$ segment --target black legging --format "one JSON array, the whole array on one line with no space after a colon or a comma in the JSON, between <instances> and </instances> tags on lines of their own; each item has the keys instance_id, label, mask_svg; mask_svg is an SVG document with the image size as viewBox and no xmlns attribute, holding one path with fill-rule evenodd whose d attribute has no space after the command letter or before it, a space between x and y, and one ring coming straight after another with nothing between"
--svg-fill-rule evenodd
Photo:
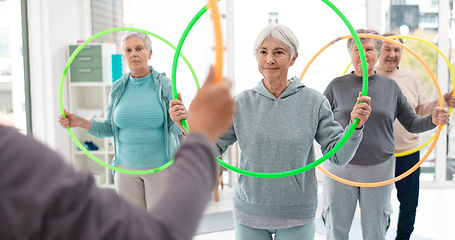
<instances>
[{"instance_id":1,"label":"black legging","mask_svg":"<svg viewBox=\"0 0 455 240\"><path fill-rule=\"evenodd\" d=\"M397 191L397 196L399 203L400 201L399 215L397 227L397 235L396 240L406 240L410 239L411 233L413 232L416 215L416 209L418 205L419 190L420 180L420 168L419 168L411 174L405 178L395 183ZM396 164L395 177L407 171L418 162L420 158L420 153L416 152L406 156L396 158Z\"/></svg>"}]
</instances>

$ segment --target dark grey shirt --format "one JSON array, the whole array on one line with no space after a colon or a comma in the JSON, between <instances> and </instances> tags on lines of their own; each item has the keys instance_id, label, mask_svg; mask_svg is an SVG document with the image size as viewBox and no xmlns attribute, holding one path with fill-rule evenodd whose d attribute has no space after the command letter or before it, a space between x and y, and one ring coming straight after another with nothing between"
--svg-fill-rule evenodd
<instances>
[{"instance_id":1,"label":"dark grey shirt","mask_svg":"<svg viewBox=\"0 0 455 240\"><path fill-rule=\"evenodd\" d=\"M372 111L368 121L364 124L363 137L355 155L349 164L366 165L374 165L379 164L391 158L394 153L393 122L397 118L407 131L415 133L422 132L435 128L430 115L423 117L419 117L408 103L397 83L392 79L378 74L374 74L368 78L368 90L367 95L371 97L371 105ZM336 78L329 84L324 93L331 105L334 113L334 118L343 126L347 126L350 122L350 115L359 92L362 91L362 78L351 73L341 77Z\"/></svg>"},{"instance_id":2,"label":"dark grey shirt","mask_svg":"<svg viewBox=\"0 0 455 240\"><path fill-rule=\"evenodd\" d=\"M172 178L167 191L153 211L147 212L133 207L116 195L112 190L97 188L91 174L76 172L55 153L40 143L13 130L0 125L0 239L5 240L22 239L45 239L66 240L75 239L84 240L97 239L116 240L165 239L192 239L215 182L215 174L214 147L202 135L189 134L176 154Z\"/></svg>"}]
</instances>

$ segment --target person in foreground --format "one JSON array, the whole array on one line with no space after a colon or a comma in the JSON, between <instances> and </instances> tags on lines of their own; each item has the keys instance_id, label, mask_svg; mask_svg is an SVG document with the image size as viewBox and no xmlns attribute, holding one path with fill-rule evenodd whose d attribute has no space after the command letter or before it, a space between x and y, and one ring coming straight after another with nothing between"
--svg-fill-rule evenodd
<instances>
[{"instance_id":1,"label":"person in foreground","mask_svg":"<svg viewBox=\"0 0 455 240\"><path fill-rule=\"evenodd\" d=\"M171 82L164 73L157 72L147 64L152 55L152 44L150 38L147 34L136 32L126 32L122 38L123 58L131 71L113 83L106 112L105 121L100 122L83 118L74 113L65 112L65 116L59 116L59 121L62 127L80 127L86 130L89 134L99 137L114 137L114 157L111 165L128 170L146 170L160 167L172 159L179 144L178 135L182 133L179 125L173 122L168 114L169 102L172 98ZM137 175L120 172L115 172L114 181L117 193L135 205L144 209L151 209L160 198L167 186L173 166L152 174L145 174Z\"/></svg>"},{"instance_id":2,"label":"person in foreground","mask_svg":"<svg viewBox=\"0 0 455 240\"><path fill-rule=\"evenodd\" d=\"M429 99L413 71L403 68L399 66L403 50L400 46L384 41L379 59L379 62L375 69L377 73L391 78L396 81L405 96L407 101L419 116L429 115L438 104L438 99ZM397 194L397 198L400 203L396 240L409 240L414 229L414 225L416 216L416 210L418 205L420 176L420 167L417 170L405 178L395 183ZM393 125L393 134L395 142L395 154L407 152L419 146L419 135L415 133L409 133L396 119ZM420 150L405 156L396 157L395 177L401 175L415 165L420 159ZM455 98L452 96L453 90L443 95L444 101L446 105L451 107L455 106ZM383 36L392 36L398 34L392 33L384 33ZM403 43L403 39L396 39L397 42Z\"/></svg>"},{"instance_id":3,"label":"person in foreground","mask_svg":"<svg viewBox=\"0 0 455 240\"><path fill-rule=\"evenodd\" d=\"M110 190L97 187L91 174L74 171L72 167L63 161L59 155L38 142L4 126L0 126L0 240L28 239L61 240L81 239L112 240L167 239L192 239L215 182L216 168L214 144L232 123L232 118L234 111L234 101L230 95L230 82L226 80L214 85L214 72L213 67L206 82L197 94L190 107L191 130L175 155L174 172L168 187L154 208L148 213L131 205Z\"/></svg>"},{"instance_id":4,"label":"person in foreground","mask_svg":"<svg viewBox=\"0 0 455 240\"><path fill-rule=\"evenodd\" d=\"M229 146L238 141L241 151L240 168L260 172L280 172L298 168L315 161L313 144L315 139L321 146L322 151L326 153L334 147L346 133L347 128L343 129L339 123L335 121L327 99L320 93L303 85L297 77L287 78L289 67L293 65L298 55L298 40L292 31L284 25L269 25L260 32L253 48L259 71L263 77L254 89L247 90L236 96L236 113L231 128L217 141L219 155L225 152ZM234 206L235 235L237 240L251 240L272 239L272 235L281 240L314 239L315 233L315 225L314 221L317 204L317 183L314 168L303 173L283 178L259 178L241 175L236 186L233 200ZM343 165L350 161L355 152L362 137L362 127L371 112L369 96L361 96L358 92L359 97L351 102L351 117L360 119L359 123L349 139L339 151L329 159L332 163Z\"/></svg>"},{"instance_id":5,"label":"person in foreground","mask_svg":"<svg viewBox=\"0 0 455 240\"><path fill-rule=\"evenodd\" d=\"M449 114L447 109L436 107L429 116L419 117L410 106L398 85L394 80L376 73L374 67L381 52L382 41L371 38L360 38L365 54L368 73L368 94L371 98L373 110L368 121L364 126L364 136L352 160L346 166L339 166L327 161L324 166L328 171L340 177L353 181L365 183L383 181L393 178L395 165L393 129L393 122L397 119L410 132L423 132L435 128L439 123L447 124ZM349 238L349 233L357 205L359 204L361 211L361 221L363 240L384 240L389 226L391 210L390 200L393 184L379 187L357 187L344 184L324 175L323 184L323 207L322 217L325 225L327 240L345 240ZM328 86L324 93L331 104L335 119L343 126L350 124L350 103L356 99L358 89L362 88L363 81L362 66L358 50L352 38L349 38L347 47L355 70L351 73L334 79ZM375 30L358 29L356 33L378 34Z\"/></svg>"}]
</instances>

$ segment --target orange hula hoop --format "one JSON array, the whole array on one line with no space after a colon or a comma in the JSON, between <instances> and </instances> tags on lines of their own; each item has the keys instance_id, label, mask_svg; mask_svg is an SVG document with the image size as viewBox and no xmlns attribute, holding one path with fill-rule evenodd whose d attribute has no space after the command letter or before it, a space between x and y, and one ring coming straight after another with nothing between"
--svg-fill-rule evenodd
<instances>
[{"instance_id":1,"label":"orange hula hoop","mask_svg":"<svg viewBox=\"0 0 455 240\"><path fill-rule=\"evenodd\" d=\"M408 176L413 172L419 168L422 163L426 160L434 148L442 130L443 126L442 124L438 124L437 130L433 141L425 155L422 158L422 159L411 168L407 171L400 175L394 178L387 180L376 182L366 183L351 181L337 176L331 173L322 167L321 166L317 166L319 170L320 170L328 176L335 180L348 185L359 187L378 187L387 185L398 181ZM370 38L382 40L397 45L406 50L419 60L419 61L425 68L430 75L435 85L438 94L439 106L443 108L444 106L443 101L443 97L438 83L435 75L430 68L422 58L407 46L400 43L392 39L378 35L368 34L357 34L361 38ZM319 50L306 66L301 75L300 78L303 79L303 76L308 68L317 56L323 51L331 45L338 41L343 39L352 38L351 35L341 37L337 38L329 43Z\"/></svg>"},{"instance_id":2,"label":"orange hula hoop","mask_svg":"<svg viewBox=\"0 0 455 240\"><path fill-rule=\"evenodd\" d=\"M209 0L209 1L208 5L212 12L212 19L214 24L215 42L215 57L216 59L215 64L216 72L215 77L215 81L216 83L221 81L222 77L223 69L223 50L222 33L221 28L220 17L217 6L216 1L217 0Z\"/></svg>"}]
</instances>

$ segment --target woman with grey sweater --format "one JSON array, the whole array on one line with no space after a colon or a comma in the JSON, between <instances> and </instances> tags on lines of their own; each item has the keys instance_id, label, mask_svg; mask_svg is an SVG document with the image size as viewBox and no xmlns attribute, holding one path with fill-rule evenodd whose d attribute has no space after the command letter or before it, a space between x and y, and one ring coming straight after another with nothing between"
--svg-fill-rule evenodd
<instances>
[{"instance_id":1,"label":"woman with grey sweater","mask_svg":"<svg viewBox=\"0 0 455 240\"><path fill-rule=\"evenodd\" d=\"M340 177L359 182L377 182L393 178L395 165L393 129L393 123L397 118L408 131L416 133L425 131L435 128L439 123L446 124L449 118L449 113L447 109L436 107L430 115L423 117L419 117L408 103L399 86L394 80L376 73L374 67L381 52L382 41L371 38L360 38L367 62L368 74L368 94L371 98L373 111L368 122L364 127L364 136L352 160L344 166L338 166L329 162L325 163L325 167L331 172ZM349 232L357 205L359 204L361 211L361 223L363 240L378 240L385 239L387 229L389 225L391 212L390 203L390 198L393 185L389 185L378 187L359 187L343 184L325 176L323 188L323 219L325 224L327 240L345 240L349 238ZM356 99L356 89L362 88L362 69L357 47L353 44L353 40L349 38L348 47L352 64L355 70L351 73L333 80L324 92L332 107L335 119L343 126L349 125L350 119L350 110L349 103ZM379 34L377 31L371 30L359 29L357 33Z\"/></svg>"},{"instance_id":2,"label":"woman with grey sweater","mask_svg":"<svg viewBox=\"0 0 455 240\"><path fill-rule=\"evenodd\" d=\"M243 92L236 97L236 112L232 126L217 142L219 155L223 153L237 140L241 150L240 168L260 172L280 172L298 168L315 161L313 143L315 139L321 146L322 151L326 153L334 147L344 135L349 126L344 129L334 119L329 102L322 94L303 85L297 77L287 79L288 69L294 64L297 57L298 43L297 38L288 27L281 25L269 25L258 35L254 48L259 71L264 77L255 88ZM317 184L314 168L303 173L283 178L258 178L241 175L238 181L233 201L236 239L253 239L257 240L268 239L274 234L277 239L313 239L315 234L314 220L317 204ZM336 164L343 165L350 161L355 152L362 137L362 127L371 112L369 96L360 96L352 104L351 117L361 119L356 129L345 145L329 160ZM180 114L170 113L171 117Z\"/></svg>"}]
</instances>

